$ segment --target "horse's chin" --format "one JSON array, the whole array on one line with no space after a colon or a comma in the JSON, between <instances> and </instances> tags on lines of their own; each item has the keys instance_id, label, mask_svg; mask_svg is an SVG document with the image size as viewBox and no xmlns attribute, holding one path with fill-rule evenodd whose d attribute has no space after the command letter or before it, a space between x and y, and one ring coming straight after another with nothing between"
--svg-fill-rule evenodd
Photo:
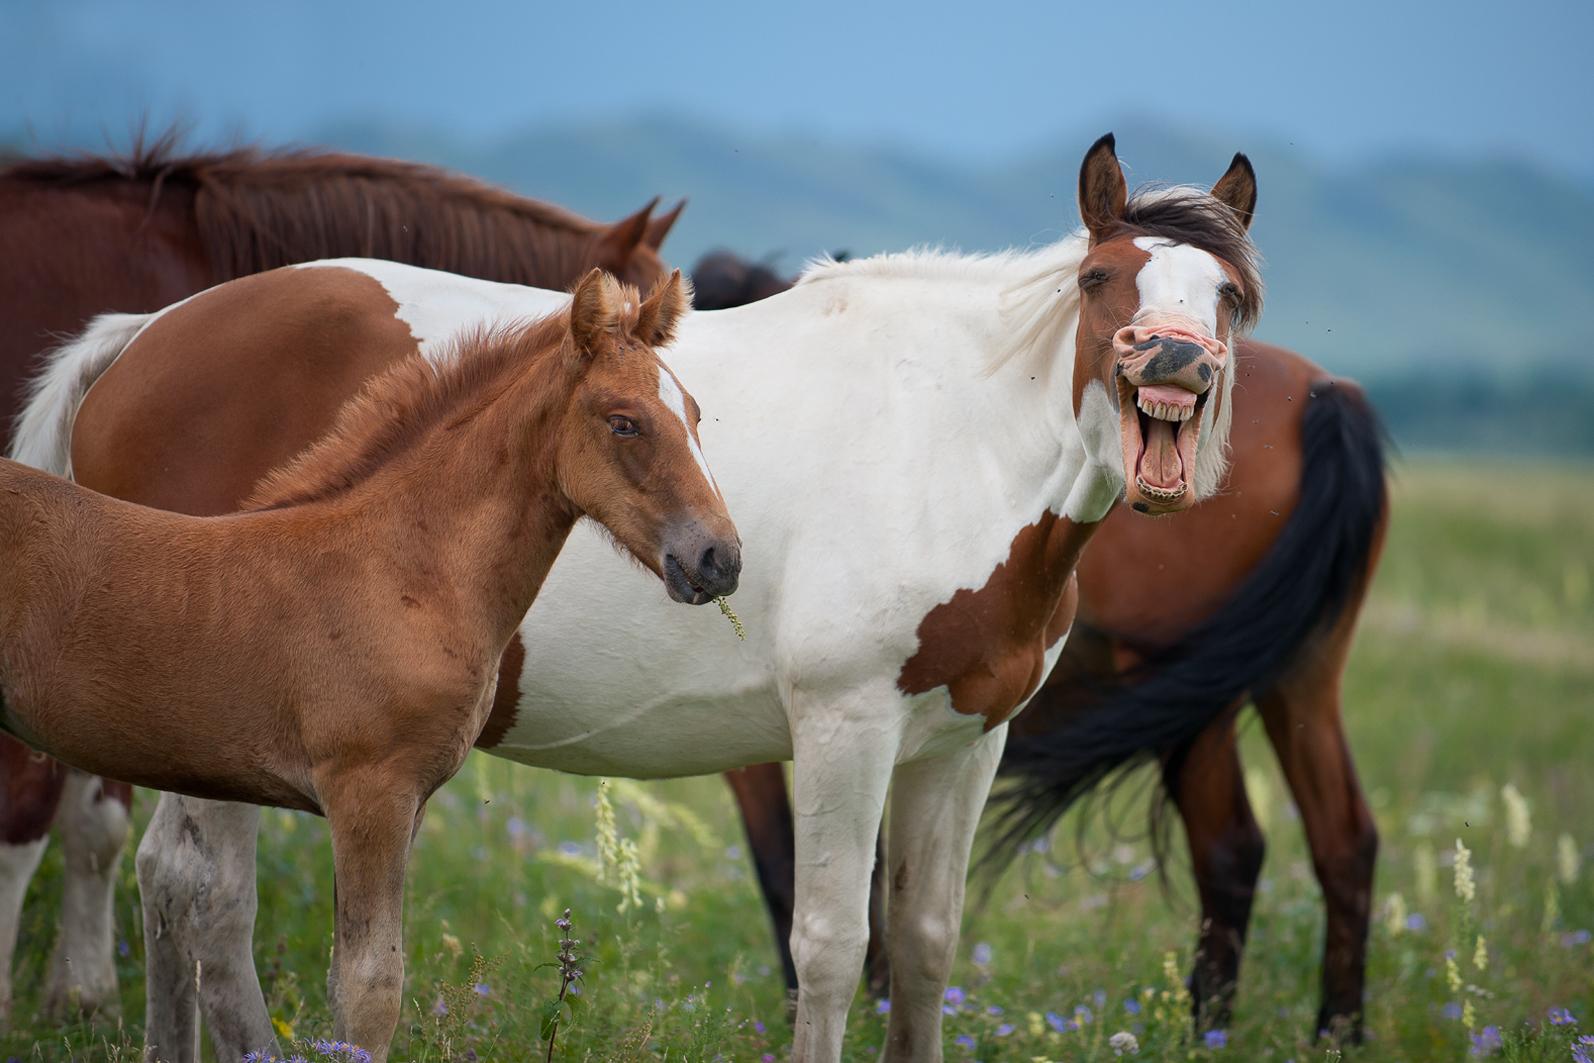
<instances>
[{"instance_id":1,"label":"horse's chin","mask_svg":"<svg viewBox=\"0 0 1594 1063\"><path fill-rule=\"evenodd\" d=\"M1124 500L1136 512L1157 517L1187 510L1196 503L1195 480L1196 461L1204 409L1211 391L1198 395L1165 385L1135 387L1119 376L1121 441L1125 470Z\"/></svg>"}]
</instances>

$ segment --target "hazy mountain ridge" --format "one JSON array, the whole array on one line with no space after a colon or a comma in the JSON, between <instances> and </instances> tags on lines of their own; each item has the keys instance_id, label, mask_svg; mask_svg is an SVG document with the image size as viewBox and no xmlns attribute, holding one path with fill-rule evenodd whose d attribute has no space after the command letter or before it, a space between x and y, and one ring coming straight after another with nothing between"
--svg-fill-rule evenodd
<instances>
[{"instance_id":1,"label":"hazy mountain ridge","mask_svg":"<svg viewBox=\"0 0 1594 1063\"><path fill-rule=\"evenodd\" d=\"M1246 151L1258 170L1260 197L1255 236L1264 254L1269 297L1258 336L1297 348L1330 369L1364 379L1401 437L1416 444L1594 452L1594 360L1578 340L1594 299L1594 182L1552 174L1516 159L1387 157L1340 169L1323 165L1278 137L1180 129L1141 118L1113 123L1132 184L1147 180L1211 183L1236 149ZM603 219L626 215L655 195L691 202L665 248L668 260L686 266L711 247L726 247L792 271L811 255L844 249L858 255L925 244L983 250L1050 242L1078 224L1073 192L1079 158L1101 128L1067 131L1022 156L948 160L895 145L834 142L797 131L753 133L704 125L661 113L607 121L538 126L488 141L468 141L441 130L370 121L327 126L311 143L442 164Z\"/></svg>"}]
</instances>

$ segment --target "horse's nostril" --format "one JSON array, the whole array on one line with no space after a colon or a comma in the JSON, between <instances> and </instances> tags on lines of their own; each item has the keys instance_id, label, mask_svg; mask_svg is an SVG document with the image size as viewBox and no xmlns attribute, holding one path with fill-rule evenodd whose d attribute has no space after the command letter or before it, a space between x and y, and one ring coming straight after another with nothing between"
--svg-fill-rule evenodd
<instances>
[{"instance_id":1,"label":"horse's nostril","mask_svg":"<svg viewBox=\"0 0 1594 1063\"><path fill-rule=\"evenodd\" d=\"M717 574L717 561L715 551L712 546L703 551L699 561L699 570L703 575L711 577Z\"/></svg>"}]
</instances>

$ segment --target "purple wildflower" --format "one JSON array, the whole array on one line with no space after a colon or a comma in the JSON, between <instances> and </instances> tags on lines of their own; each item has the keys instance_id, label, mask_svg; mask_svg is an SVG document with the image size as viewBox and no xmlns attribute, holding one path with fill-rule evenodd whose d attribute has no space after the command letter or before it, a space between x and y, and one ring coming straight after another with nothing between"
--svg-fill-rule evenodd
<instances>
[{"instance_id":1,"label":"purple wildflower","mask_svg":"<svg viewBox=\"0 0 1594 1063\"><path fill-rule=\"evenodd\" d=\"M1503 1046L1499 1028L1493 1025L1486 1025L1481 1031L1471 1034L1471 1045L1468 1053L1473 1056L1484 1056L1491 1055Z\"/></svg>"},{"instance_id":2,"label":"purple wildflower","mask_svg":"<svg viewBox=\"0 0 1594 1063\"><path fill-rule=\"evenodd\" d=\"M1420 913L1410 913L1406 918L1404 926L1408 931L1419 932L1427 928L1427 923L1425 917Z\"/></svg>"},{"instance_id":3,"label":"purple wildflower","mask_svg":"<svg viewBox=\"0 0 1594 1063\"><path fill-rule=\"evenodd\" d=\"M1096 989L1092 995L1092 999L1096 1007L1099 1009L1104 1007L1107 1000L1107 992L1103 989Z\"/></svg>"},{"instance_id":4,"label":"purple wildflower","mask_svg":"<svg viewBox=\"0 0 1594 1063\"><path fill-rule=\"evenodd\" d=\"M478 983L473 986L473 991L480 997L485 998L489 996L491 992L490 987L485 983Z\"/></svg>"},{"instance_id":5,"label":"purple wildflower","mask_svg":"<svg viewBox=\"0 0 1594 1063\"><path fill-rule=\"evenodd\" d=\"M760 1020L753 1020L753 1027L756 1032L761 1035L766 1033L767 1029L766 1025Z\"/></svg>"},{"instance_id":6,"label":"purple wildflower","mask_svg":"<svg viewBox=\"0 0 1594 1063\"><path fill-rule=\"evenodd\" d=\"M966 996L963 990L957 986L949 986L945 992L945 999L947 1003L955 1007L960 1007L965 1002Z\"/></svg>"},{"instance_id":7,"label":"purple wildflower","mask_svg":"<svg viewBox=\"0 0 1594 1063\"><path fill-rule=\"evenodd\" d=\"M891 1009L891 1003L889 999L879 999L876 1004L876 1012L880 1015L886 1015L890 1013Z\"/></svg>"},{"instance_id":8,"label":"purple wildflower","mask_svg":"<svg viewBox=\"0 0 1594 1063\"><path fill-rule=\"evenodd\" d=\"M1092 1010L1087 1006L1082 1004L1077 1006L1074 1012L1074 1016L1079 1026L1089 1025L1093 1020L1094 1016Z\"/></svg>"},{"instance_id":9,"label":"purple wildflower","mask_svg":"<svg viewBox=\"0 0 1594 1063\"><path fill-rule=\"evenodd\" d=\"M1228 1046L1228 1035L1224 1029L1211 1029L1206 1032L1203 1039L1205 1046L1212 1050L1221 1050Z\"/></svg>"},{"instance_id":10,"label":"purple wildflower","mask_svg":"<svg viewBox=\"0 0 1594 1063\"><path fill-rule=\"evenodd\" d=\"M129 942L125 939L118 939L117 948L118 955L124 958L129 956L131 951Z\"/></svg>"},{"instance_id":11,"label":"purple wildflower","mask_svg":"<svg viewBox=\"0 0 1594 1063\"><path fill-rule=\"evenodd\" d=\"M1577 1025L1577 1019L1567 1008L1551 1008L1548 1012L1548 1022L1554 1026Z\"/></svg>"},{"instance_id":12,"label":"purple wildflower","mask_svg":"<svg viewBox=\"0 0 1594 1063\"><path fill-rule=\"evenodd\" d=\"M432 1015L439 1017L443 1017L449 1014L449 1010L447 1004L440 995L436 1000L431 1010Z\"/></svg>"},{"instance_id":13,"label":"purple wildflower","mask_svg":"<svg viewBox=\"0 0 1594 1063\"><path fill-rule=\"evenodd\" d=\"M1004 1010L1002 1007L995 1005L991 1005L986 1008L986 1014L995 1017L999 1017L1004 1014Z\"/></svg>"},{"instance_id":14,"label":"purple wildflower","mask_svg":"<svg viewBox=\"0 0 1594 1063\"><path fill-rule=\"evenodd\" d=\"M954 1044L969 1051L973 1051L976 1046L976 1041L972 1036L965 1034L956 1038Z\"/></svg>"},{"instance_id":15,"label":"purple wildflower","mask_svg":"<svg viewBox=\"0 0 1594 1063\"><path fill-rule=\"evenodd\" d=\"M1561 941L1562 945L1569 948L1588 944L1591 939L1591 932L1586 929L1580 929L1563 934Z\"/></svg>"},{"instance_id":16,"label":"purple wildflower","mask_svg":"<svg viewBox=\"0 0 1594 1063\"><path fill-rule=\"evenodd\" d=\"M1573 1063L1594 1063L1594 1055L1591 1055L1589 1048L1581 1043L1572 1045L1572 1057Z\"/></svg>"},{"instance_id":17,"label":"purple wildflower","mask_svg":"<svg viewBox=\"0 0 1594 1063\"><path fill-rule=\"evenodd\" d=\"M1070 1028L1070 1024L1057 1013L1052 1011L1045 1012L1045 1021L1055 1032L1062 1033L1068 1032Z\"/></svg>"},{"instance_id":18,"label":"purple wildflower","mask_svg":"<svg viewBox=\"0 0 1594 1063\"><path fill-rule=\"evenodd\" d=\"M993 949L988 943L980 942L975 945L972 954L972 961L978 966L985 967L991 964L993 957Z\"/></svg>"},{"instance_id":19,"label":"purple wildflower","mask_svg":"<svg viewBox=\"0 0 1594 1063\"><path fill-rule=\"evenodd\" d=\"M776 1063L776 1056L770 1053L764 1053L761 1057L761 1063Z\"/></svg>"},{"instance_id":20,"label":"purple wildflower","mask_svg":"<svg viewBox=\"0 0 1594 1063\"><path fill-rule=\"evenodd\" d=\"M1462 1008L1459 1002L1451 1001L1445 1004L1441 1009L1441 1015L1445 1018L1451 1020L1459 1020L1462 1015Z\"/></svg>"},{"instance_id":21,"label":"purple wildflower","mask_svg":"<svg viewBox=\"0 0 1594 1063\"><path fill-rule=\"evenodd\" d=\"M996 1029L995 1036L1000 1037L1006 1037L1013 1033L1015 1028L1013 1024L1009 1023L1002 1023Z\"/></svg>"},{"instance_id":22,"label":"purple wildflower","mask_svg":"<svg viewBox=\"0 0 1594 1063\"><path fill-rule=\"evenodd\" d=\"M1124 1010L1131 1015L1140 1015L1142 1008L1140 1003L1132 997L1125 1000L1124 1005Z\"/></svg>"}]
</instances>

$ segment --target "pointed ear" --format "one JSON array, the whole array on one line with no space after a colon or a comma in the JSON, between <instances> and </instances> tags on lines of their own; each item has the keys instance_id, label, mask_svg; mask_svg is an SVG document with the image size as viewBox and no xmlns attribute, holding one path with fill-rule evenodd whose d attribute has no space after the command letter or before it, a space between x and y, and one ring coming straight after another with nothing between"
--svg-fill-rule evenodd
<instances>
[{"instance_id":1,"label":"pointed ear","mask_svg":"<svg viewBox=\"0 0 1594 1063\"><path fill-rule=\"evenodd\" d=\"M633 255L646 236L651 213L660 200L655 196L639 211L611 225L599 238L595 249L596 259L604 268L617 273L622 272L629 264Z\"/></svg>"},{"instance_id":2,"label":"pointed ear","mask_svg":"<svg viewBox=\"0 0 1594 1063\"><path fill-rule=\"evenodd\" d=\"M1248 229L1253 217L1257 200L1257 188L1254 170L1247 157L1242 153L1236 153L1228 169L1211 190L1213 197L1229 206L1237 215L1243 226Z\"/></svg>"},{"instance_id":3,"label":"pointed ear","mask_svg":"<svg viewBox=\"0 0 1594 1063\"><path fill-rule=\"evenodd\" d=\"M684 278L680 270L676 268L667 280L658 285L640 306L634 334L650 347L668 346L674 340L678 323L692 306L692 284Z\"/></svg>"},{"instance_id":4,"label":"pointed ear","mask_svg":"<svg viewBox=\"0 0 1594 1063\"><path fill-rule=\"evenodd\" d=\"M643 242L654 251L658 251L687 204L687 200L683 197L674 208L648 222Z\"/></svg>"},{"instance_id":5,"label":"pointed ear","mask_svg":"<svg viewBox=\"0 0 1594 1063\"><path fill-rule=\"evenodd\" d=\"M578 360L582 364L615 348L621 304L616 284L611 276L595 267L580 282L573 293L570 310L571 332Z\"/></svg>"},{"instance_id":6,"label":"pointed ear","mask_svg":"<svg viewBox=\"0 0 1594 1063\"><path fill-rule=\"evenodd\" d=\"M1098 139L1087 152L1082 163L1079 180L1079 206L1081 217L1094 242L1109 233L1122 218L1127 200L1127 185L1115 152L1115 138L1111 132Z\"/></svg>"}]
</instances>

